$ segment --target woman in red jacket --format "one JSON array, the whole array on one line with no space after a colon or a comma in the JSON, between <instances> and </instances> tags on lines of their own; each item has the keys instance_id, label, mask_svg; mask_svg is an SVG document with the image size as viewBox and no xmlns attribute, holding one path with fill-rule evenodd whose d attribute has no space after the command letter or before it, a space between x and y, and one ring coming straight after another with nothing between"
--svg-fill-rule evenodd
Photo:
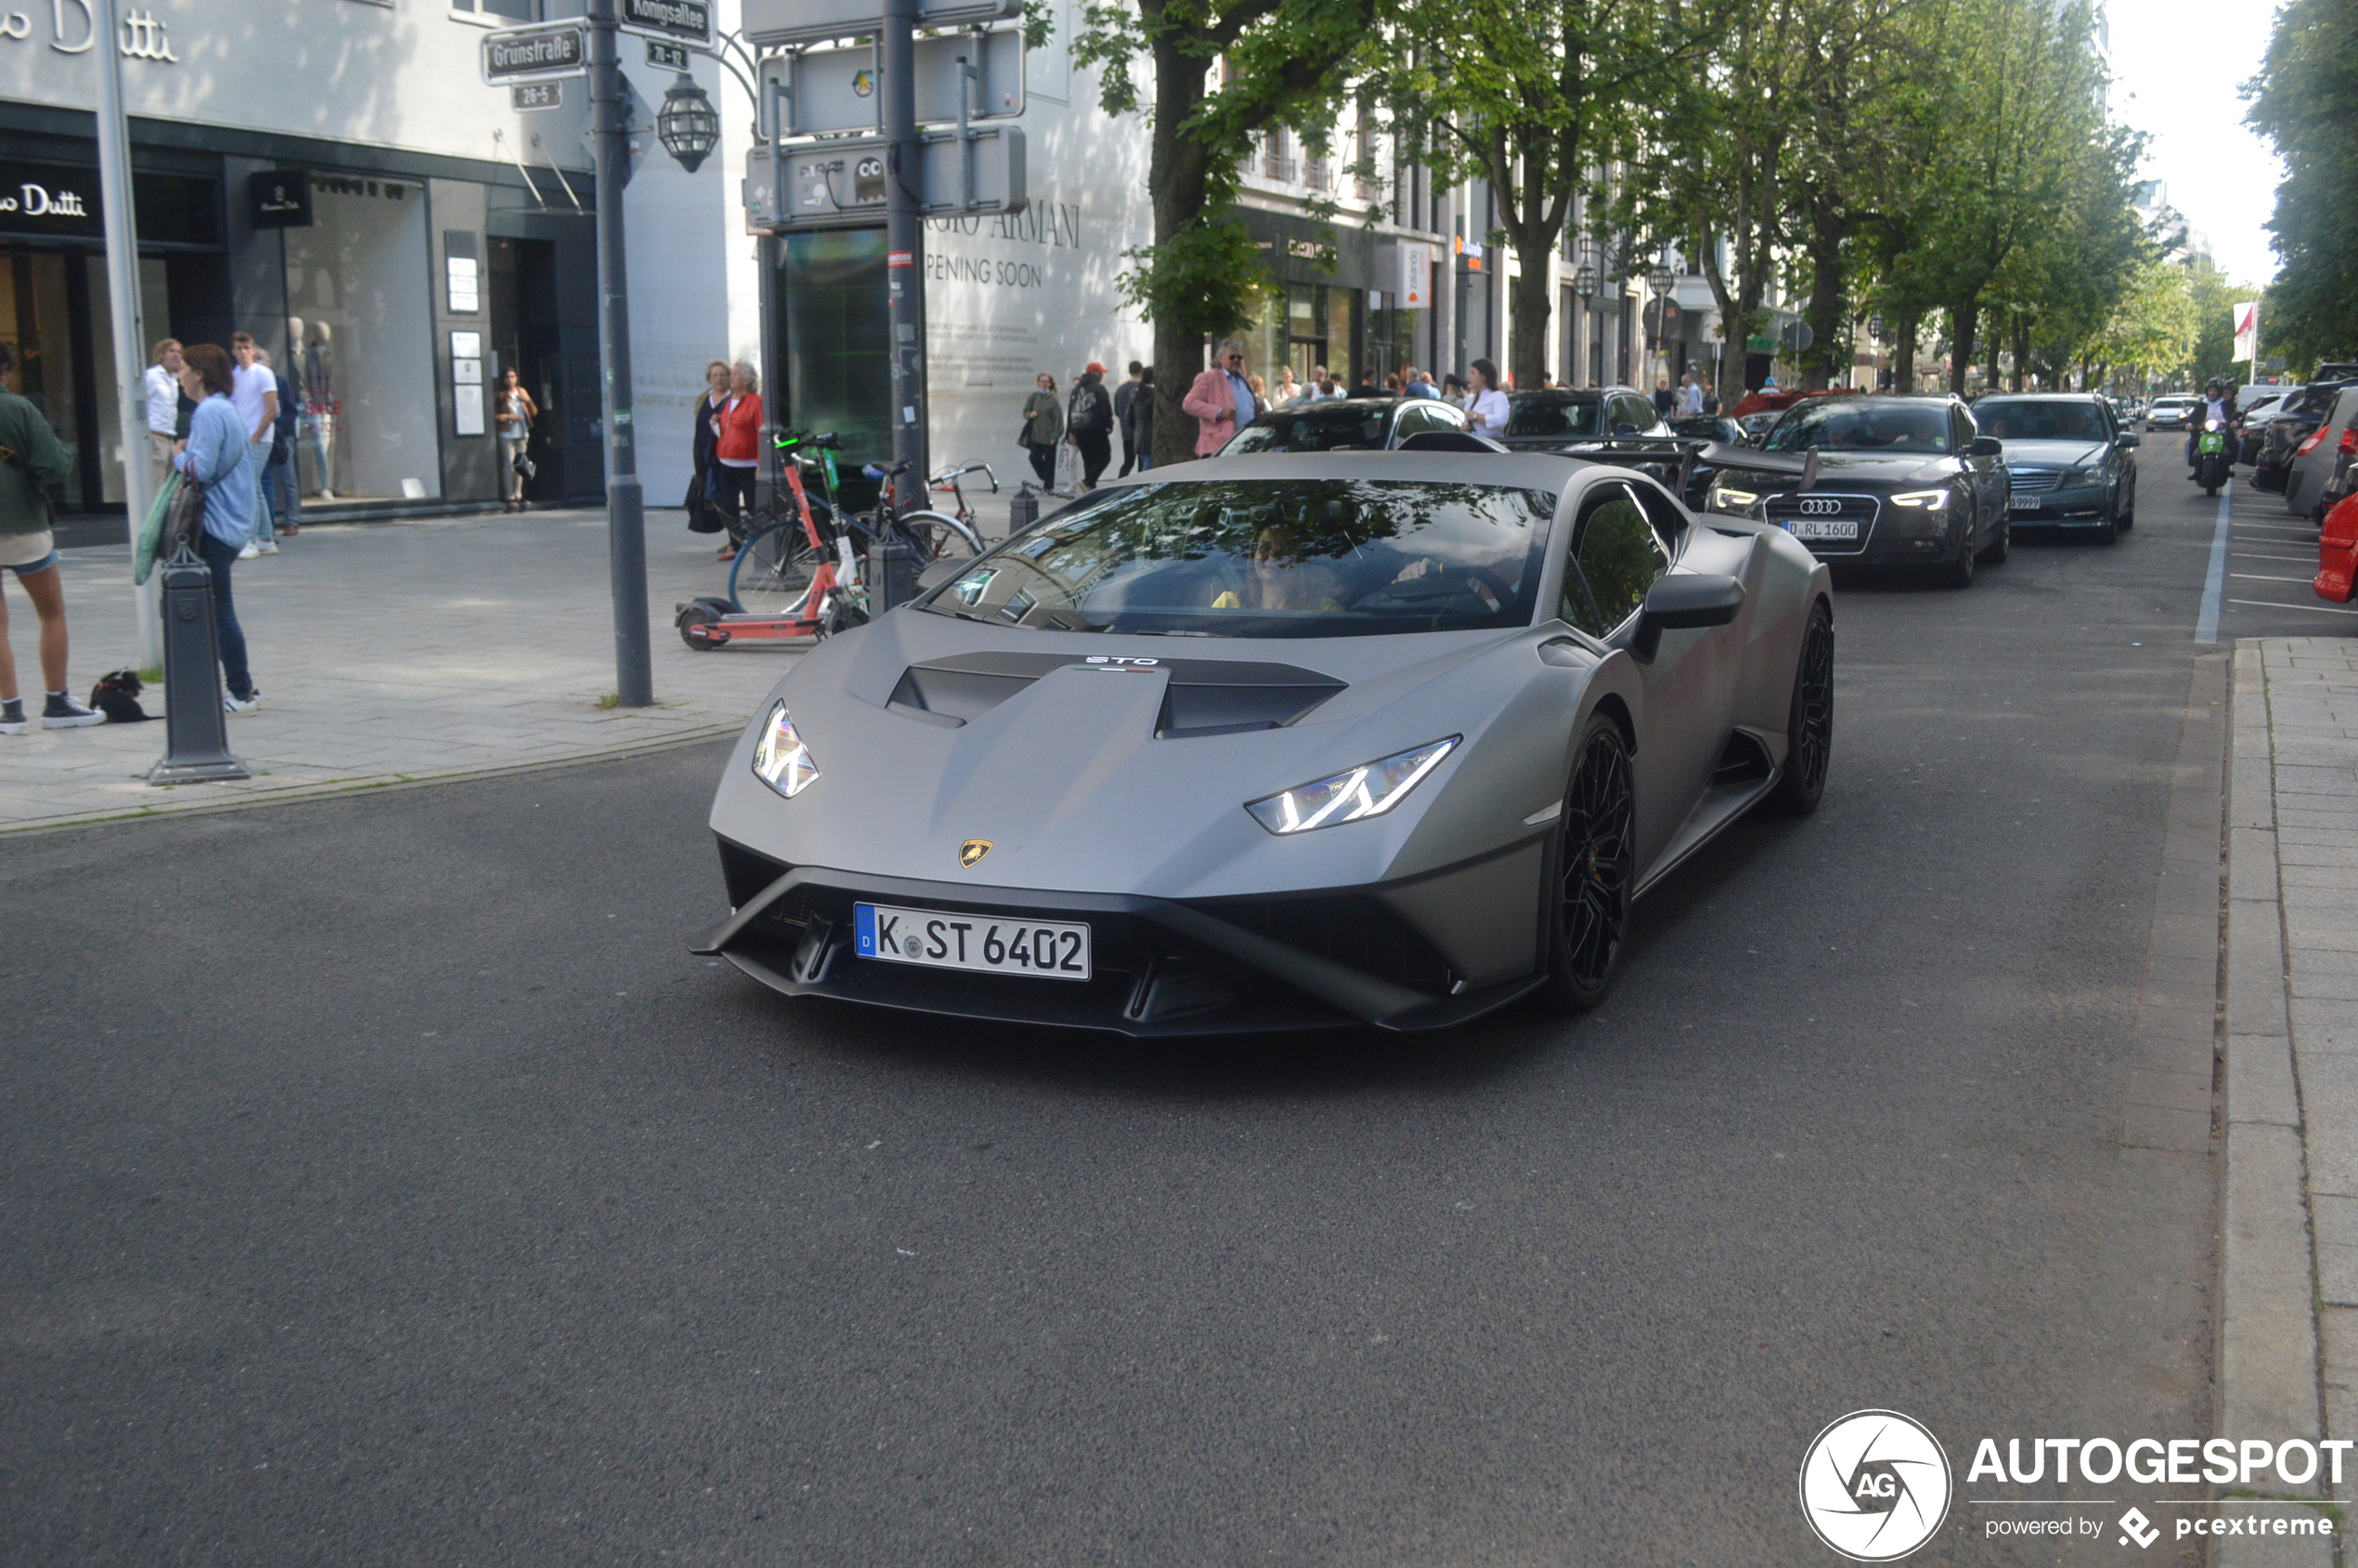
<instances>
[{"instance_id":1,"label":"woman in red jacket","mask_svg":"<svg viewBox=\"0 0 2358 1568\"><path fill-rule=\"evenodd\" d=\"M717 439L709 499L725 515L729 541L718 554L720 561L732 561L748 534L757 476L763 407L758 392L758 373L750 363L741 360L732 367L729 395L710 416Z\"/></svg>"}]
</instances>

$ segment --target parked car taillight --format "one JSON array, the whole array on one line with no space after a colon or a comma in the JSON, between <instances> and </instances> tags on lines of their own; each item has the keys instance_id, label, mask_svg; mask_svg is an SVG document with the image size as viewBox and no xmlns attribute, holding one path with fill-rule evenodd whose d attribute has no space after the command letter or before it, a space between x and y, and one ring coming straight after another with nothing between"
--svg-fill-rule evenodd
<instances>
[{"instance_id":1,"label":"parked car taillight","mask_svg":"<svg viewBox=\"0 0 2358 1568\"><path fill-rule=\"evenodd\" d=\"M2313 451L2323 441L2325 433L2322 428L2305 439L2296 450L2294 454L2296 458L2304 457Z\"/></svg>"},{"instance_id":2,"label":"parked car taillight","mask_svg":"<svg viewBox=\"0 0 2358 1568\"><path fill-rule=\"evenodd\" d=\"M2340 437L2338 451L2341 456L2358 455L2358 424L2345 429Z\"/></svg>"}]
</instances>

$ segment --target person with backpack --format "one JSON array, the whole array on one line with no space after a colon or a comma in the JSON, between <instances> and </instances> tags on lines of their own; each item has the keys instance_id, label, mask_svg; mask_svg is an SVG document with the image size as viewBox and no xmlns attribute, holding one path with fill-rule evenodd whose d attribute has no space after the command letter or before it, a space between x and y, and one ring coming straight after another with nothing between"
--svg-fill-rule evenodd
<instances>
[{"instance_id":1,"label":"person with backpack","mask_svg":"<svg viewBox=\"0 0 2358 1568\"><path fill-rule=\"evenodd\" d=\"M1110 444L1113 426L1112 400L1102 385L1106 367L1092 360L1079 378L1070 395L1067 421L1068 437L1081 453L1083 470L1081 488L1084 491L1093 490L1111 458Z\"/></svg>"},{"instance_id":2,"label":"person with backpack","mask_svg":"<svg viewBox=\"0 0 2358 1568\"><path fill-rule=\"evenodd\" d=\"M1129 379L1112 394L1114 420L1121 438L1123 460L1117 477L1126 477L1136 464L1137 448L1135 444L1134 407L1141 392L1141 377L1145 369L1141 362L1134 360L1128 366Z\"/></svg>"},{"instance_id":3,"label":"person with backpack","mask_svg":"<svg viewBox=\"0 0 2358 1568\"><path fill-rule=\"evenodd\" d=\"M31 400L6 390L6 380L16 366L14 346L0 341L0 581L12 573L33 605L39 621L39 655L45 698L42 720L45 729L83 727L104 722L104 716L77 702L68 692L68 642L60 560L55 546L48 486L63 483L72 473L72 462L39 409ZM29 730L8 639L5 592L0 594L0 734L23 734Z\"/></svg>"},{"instance_id":4,"label":"person with backpack","mask_svg":"<svg viewBox=\"0 0 2358 1568\"><path fill-rule=\"evenodd\" d=\"M1153 454L1156 395L1156 373L1150 366L1140 370L1137 395L1131 403L1125 426L1125 439L1135 455L1137 472L1150 471L1154 465Z\"/></svg>"}]
</instances>

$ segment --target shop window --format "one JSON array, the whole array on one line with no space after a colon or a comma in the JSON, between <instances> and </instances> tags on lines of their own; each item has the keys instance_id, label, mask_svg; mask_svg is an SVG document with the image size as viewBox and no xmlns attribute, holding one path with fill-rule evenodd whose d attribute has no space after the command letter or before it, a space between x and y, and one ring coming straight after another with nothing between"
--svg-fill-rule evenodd
<instances>
[{"instance_id":1,"label":"shop window","mask_svg":"<svg viewBox=\"0 0 2358 1568\"><path fill-rule=\"evenodd\" d=\"M455 14L519 21L535 21L543 19L543 7L541 0L451 0L451 9Z\"/></svg>"},{"instance_id":2,"label":"shop window","mask_svg":"<svg viewBox=\"0 0 2358 1568\"><path fill-rule=\"evenodd\" d=\"M298 428L298 461L304 493L327 498L435 498L441 494L426 205L414 183L321 175L313 179L315 226L285 230L289 364L280 366L302 395L304 408Z\"/></svg>"}]
</instances>

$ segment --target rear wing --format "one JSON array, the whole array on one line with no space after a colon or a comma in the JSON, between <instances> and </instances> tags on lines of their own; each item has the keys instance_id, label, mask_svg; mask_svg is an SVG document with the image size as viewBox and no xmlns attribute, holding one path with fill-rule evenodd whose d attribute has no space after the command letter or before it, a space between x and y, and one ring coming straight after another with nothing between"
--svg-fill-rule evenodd
<instances>
[{"instance_id":1,"label":"rear wing","mask_svg":"<svg viewBox=\"0 0 2358 1568\"><path fill-rule=\"evenodd\" d=\"M1695 470L1700 466L1716 471L1731 469L1794 479L1794 494L1806 493L1815 486L1818 470L1818 452L1813 448L1802 457L1713 441L1674 437L1626 437L1569 445L1560 449L1566 455L1591 461L1658 470L1675 463L1677 475L1676 493L1684 498Z\"/></svg>"}]
</instances>

